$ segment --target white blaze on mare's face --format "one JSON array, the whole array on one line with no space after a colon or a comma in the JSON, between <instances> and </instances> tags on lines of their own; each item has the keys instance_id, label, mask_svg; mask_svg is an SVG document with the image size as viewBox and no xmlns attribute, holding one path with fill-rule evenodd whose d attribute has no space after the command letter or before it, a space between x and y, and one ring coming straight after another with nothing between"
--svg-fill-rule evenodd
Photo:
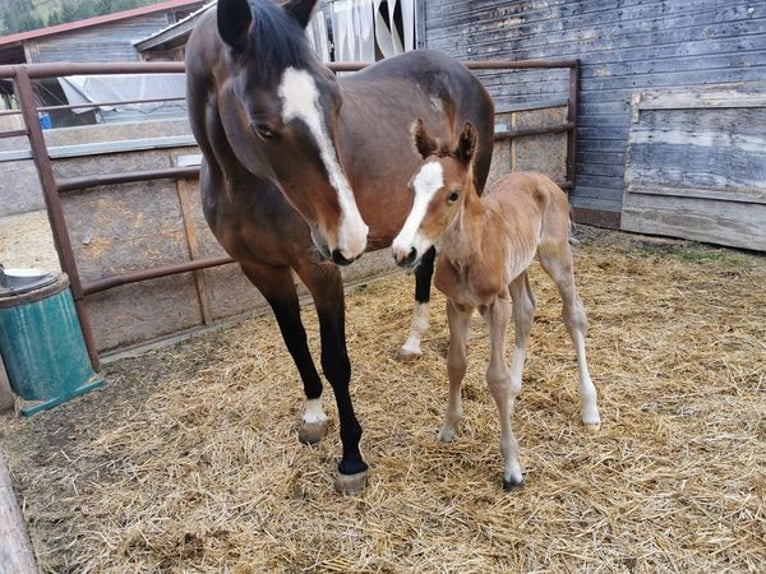
<instances>
[{"instance_id":1,"label":"white blaze on mare's face","mask_svg":"<svg viewBox=\"0 0 766 574\"><path fill-rule=\"evenodd\" d=\"M438 161L432 161L424 164L414 177L412 184L414 195L414 200L412 208L400 232L394 240L392 247L395 256L402 258L406 257L414 247L420 257L432 245L432 241L422 235L420 229L434 195L444 186L443 167Z\"/></svg>"},{"instance_id":2,"label":"white blaze on mare's face","mask_svg":"<svg viewBox=\"0 0 766 574\"><path fill-rule=\"evenodd\" d=\"M289 67L283 74L278 91L282 104L282 118L285 123L295 119L300 119L305 123L313 136L320 153L320 157L329 177L330 184L336 191L341 212L341 218L338 229L337 246L330 246L330 250L337 247L347 259L355 259L365 251L368 228L361 216L348 181L340 165L319 105L319 92L312 76L306 71Z\"/></svg>"}]
</instances>

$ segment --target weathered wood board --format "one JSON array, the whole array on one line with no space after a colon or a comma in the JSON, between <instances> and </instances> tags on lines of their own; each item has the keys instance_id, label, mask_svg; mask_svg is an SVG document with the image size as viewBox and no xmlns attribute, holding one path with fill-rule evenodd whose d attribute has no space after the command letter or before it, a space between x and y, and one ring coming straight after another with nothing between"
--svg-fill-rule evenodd
<instances>
[{"instance_id":1,"label":"weathered wood board","mask_svg":"<svg viewBox=\"0 0 766 574\"><path fill-rule=\"evenodd\" d=\"M729 85L677 90L640 92L634 95L624 180L625 184L622 214L622 228L629 231L672 236L758 250L766 249L766 85L759 83L746 85Z\"/></svg>"}]
</instances>

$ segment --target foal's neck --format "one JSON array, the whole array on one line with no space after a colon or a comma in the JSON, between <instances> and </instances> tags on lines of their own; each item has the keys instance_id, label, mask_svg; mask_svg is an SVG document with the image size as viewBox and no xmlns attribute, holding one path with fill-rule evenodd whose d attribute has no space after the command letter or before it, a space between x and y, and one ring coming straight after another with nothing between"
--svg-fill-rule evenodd
<instances>
[{"instance_id":1,"label":"foal's neck","mask_svg":"<svg viewBox=\"0 0 766 574\"><path fill-rule=\"evenodd\" d=\"M442 238L442 251L451 262L459 267L467 267L481 254L483 237L486 231L485 226L487 218L487 209L476 192L473 183L468 183L462 206L455 218L447 227ZM469 182L473 179L469 178Z\"/></svg>"}]
</instances>

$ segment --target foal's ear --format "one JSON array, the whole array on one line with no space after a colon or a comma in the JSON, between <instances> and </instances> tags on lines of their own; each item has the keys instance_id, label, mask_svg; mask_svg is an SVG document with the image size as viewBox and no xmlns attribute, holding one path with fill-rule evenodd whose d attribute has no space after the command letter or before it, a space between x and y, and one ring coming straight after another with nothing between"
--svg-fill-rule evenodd
<instances>
[{"instance_id":1,"label":"foal's ear","mask_svg":"<svg viewBox=\"0 0 766 574\"><path fill-rule=\"evenodd\" d=\"M290 0L281 6L293 15L300 25L305 29L312 17L318 4L316 0Z\"/></svg>"},{"instance_id":2,"label":"foal's ear","mask_svg":"<svg viewBox=\"0 0 766 574\"><path fill-rule=\"evenodd\" d=\"M422 119L418 119L412 126L412 131L416 148L423 159L425 159L432 155L438 148L438 143L427 131Z\"/></svg>"},{"instance_id":3,"label":"foal's ear","mask_svg":"<svg viewBox=\"0 0 766 574\"><path fill-rule=\"evenodd\" d=\"M249 31L253 18L248 0L219 0L217 7L217 22L219 35L224 42L233 49L239 51L244 51L247 45Z\"/></svg>"},{"instance_id":4,"label":"foal's ear","mask_svg":"<svg viewBox=\"0 0 766 574\"><path fill-rule=\"evenodd\" d=\"M476 150L478 135L476 130L470 122L466 122L457 142L456 155L458 159L467 165L471 162Z\"/></svg>"}]
</instances>

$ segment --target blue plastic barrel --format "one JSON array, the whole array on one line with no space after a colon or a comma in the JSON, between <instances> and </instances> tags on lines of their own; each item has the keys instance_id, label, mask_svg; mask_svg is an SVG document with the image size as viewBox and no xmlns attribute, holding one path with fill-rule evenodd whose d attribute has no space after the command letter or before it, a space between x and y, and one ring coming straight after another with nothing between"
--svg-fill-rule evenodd
<instances>
[{"instance_id":1,"label":"blue plastic barrel","mask_svg":"<svg viewBox=\"0 0 766 574\"><path fill-rule=\"evenodd\" d=\"M0 350L12 390L24 400L43 402L20 410L23 415L29 416L41 410L51 408L103 384L103 379L93 371L75 309L68 278L65 274L60 274L52 283L27 292L0 296Z\"/></svg>"}]
</instances>

